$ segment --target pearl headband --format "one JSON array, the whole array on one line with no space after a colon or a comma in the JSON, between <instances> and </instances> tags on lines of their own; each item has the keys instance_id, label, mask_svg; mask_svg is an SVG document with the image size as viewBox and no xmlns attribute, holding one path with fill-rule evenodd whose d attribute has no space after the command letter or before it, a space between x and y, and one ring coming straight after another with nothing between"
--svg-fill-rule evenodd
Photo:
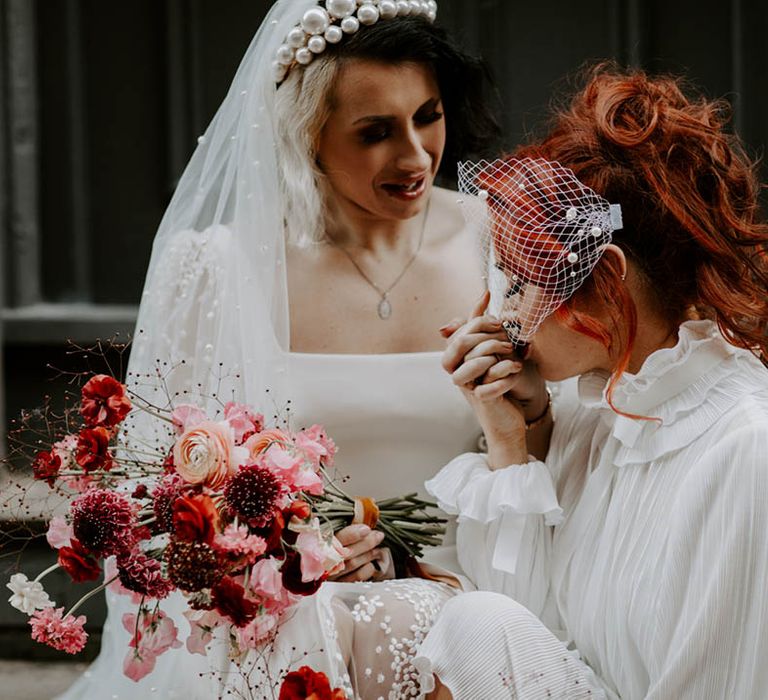
<instances>
[{"instance_id":1,"label":"pearl headband","mask_svg":"<svg viewBox=\"0 0 768 700\"><path fill-rule=\"evenodd\" d=\"M355 34L362 26L370 26L379 21L402 16L421 16L433 23L437 13L437 0L326 0L325 7L319 6L311 8L305 12L300 22L288 34L283 44L277 49L274 62L275 78L278 84L284 80L290 68L295 64L308 65L316 55L323 53L329 44L338 44L345 34Z\"/></svg>"}]
</instances>

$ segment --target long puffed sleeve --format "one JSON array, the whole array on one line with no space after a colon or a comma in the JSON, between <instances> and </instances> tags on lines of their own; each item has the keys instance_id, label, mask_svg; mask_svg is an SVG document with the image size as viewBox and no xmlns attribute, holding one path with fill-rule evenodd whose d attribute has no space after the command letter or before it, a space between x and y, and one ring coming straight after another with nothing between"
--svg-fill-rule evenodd
<instances>
[{"instance_id":1,"label":"long puffed sleeve","mask_svg":"<svg viewBox=\"0 0 768 700\"><path fill-rule=\"evenodd\" d=\"M703 457L701 467L692 471L682 487L677 509L671 521L670 538L653 617L655 632L640 643L648 650L649 690L647 700L699 700L703 698L768 698L768 594L765 589L768 578L768 433L765 425L732 426L714 449Z\"/></svg>"},{"instance_id":2,"label":"long puffed sleeve","mask_svg":"<svg viewBox=\"0 0 768 700\"><path fill-rule=\"evenodd\" d=\"M458 515L457 545L459 561L463 569L478 588L504 593L516 599L536 614L543 614L548 592L548 562L551 552L551 526L561 522L562 511L558 503L551 474L544 463L533 460L524 465L511 465L501 470L490 470L485 455L468 453L454 459L426 484L426 488L446 513Z\"/></svg>"}]
</instances>

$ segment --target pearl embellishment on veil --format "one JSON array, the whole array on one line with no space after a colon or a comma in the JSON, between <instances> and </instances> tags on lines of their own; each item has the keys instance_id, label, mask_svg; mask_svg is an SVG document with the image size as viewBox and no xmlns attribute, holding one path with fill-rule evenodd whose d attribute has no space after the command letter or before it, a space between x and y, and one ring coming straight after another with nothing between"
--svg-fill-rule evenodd
<instances>
[{"instance_id":1,"label":"pearl embellishment on veil","mask_svg":"<svg viewBox=\"0 0 768 700\"><path fill-rule=\"evenodd\" d=\"M437 14L437 0L326 0L325 7L319 5L306 10L298 25L289 31L284 42L276 51L273 67L276 83L281 83L285 78L291 66L295 64L308 65L315 56L324 52L328 44L338 44L343 38L344 34L354 34L363 26L370 26L381 20L391 19L400 16L421 16L433 23Z\"/></svg>"}]
</instances>

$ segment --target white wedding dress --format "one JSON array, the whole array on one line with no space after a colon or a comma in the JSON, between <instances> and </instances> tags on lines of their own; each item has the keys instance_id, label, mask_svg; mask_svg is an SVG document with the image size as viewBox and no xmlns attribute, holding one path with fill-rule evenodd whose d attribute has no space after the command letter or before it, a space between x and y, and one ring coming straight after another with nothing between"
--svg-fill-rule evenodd
<instances>
[{"instance_id":1,"label":"white wedding dress","mask_svg":"<svg viewBox=\"0 0 768 700\"><path fill-rule=\"evenodd\" d=\"M416 673L410 662L444 601L453 596L455 591L442 583L418 579L354 584L326 583L316 595L303 601L283 627L268 659L251 659L240 669L228 665L224 642L214 641L207 658L174 648L159 657L155 671L138 684L124 677L121 670L129 639L119 619L132 608L127 598L108 594L109 612L102 642L102 653L86 673L58 700L142 700L146 698L183 698L187 700L210 700L226 692L225 684L236 694L224 697L277 698L275 673L306 664L328 674L334 686L345 687L350 698L398 698L418 695ZM343 487L348 494L379 498L417 491L426 495L422 484L458 454L476 449L480 431L470 408L440 367L440 352L356 355L291 354L289 358L292 429L322 423L339 448L336 460L338 471L349 476ZM431 550L423 559L441 568L460 573L456 557L454 530L451 526L443 547ZM183 641L190 630L181 613L184 604L178 597L163 601L161 608L173 616ZM337 624L352 634L338 640ZM271 681L264 672L264 661L270 666Z\"/></svg>"}]
</instances>

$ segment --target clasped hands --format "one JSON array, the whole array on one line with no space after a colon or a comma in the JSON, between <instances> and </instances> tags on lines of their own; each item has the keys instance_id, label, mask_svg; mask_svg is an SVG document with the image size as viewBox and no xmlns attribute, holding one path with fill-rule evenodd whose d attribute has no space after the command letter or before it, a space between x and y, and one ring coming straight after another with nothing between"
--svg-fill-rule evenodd
<instances>
[{"instance_id":1,"label":"clasped hands","mask_svg":"<svg viewBox=\"0 0 768 700\"><path fill-rule=\"evenodd\" d=\"M545 383L538 373L533 363L523 361L515 354L515 350L499 320L485 313L490 299L490 294L486 292L473 309L467 322L454 321L439 329L449 341L443 355L442 365L475 411L488 443L488 459L491 469L527 462L526 423L540 417L547 407L548 399Z\"/></svg>"}]
</instances>

